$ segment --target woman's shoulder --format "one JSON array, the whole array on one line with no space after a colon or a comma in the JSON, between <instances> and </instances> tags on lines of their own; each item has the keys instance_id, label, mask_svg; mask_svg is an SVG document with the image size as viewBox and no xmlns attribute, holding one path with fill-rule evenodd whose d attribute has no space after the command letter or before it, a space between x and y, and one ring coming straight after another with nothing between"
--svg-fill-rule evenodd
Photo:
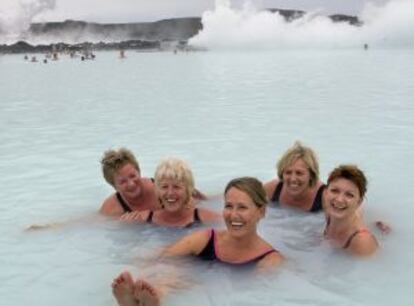
<instances>
[{"instance_id":1,"label":"woman's shoulder","mask_svg":"<svg viewBox=\"0 0 414 306\"><path fill-rule=\"evenodd\" d=\"M276 187L279 183L280 182L278 178L275 178L271 180L264 183L263 186L269 199L271 198L276 188Z\"/></svg>"},{"instance_id":2,"label":"woman's shoulder","mask_svg":"<svg viewBox=\"0 0 414 306\"><path fill-rule=\"evenodd\" d=\"M221 215L213 210L201 207L198 207L194 209L197 210L201 222L210 221L217 221L221 220Z\"/></svg>"},{"instance_id":3,"label":"woman's shoulder","mask_svg":"<svg viewBox=\"0 0 414 306\"><path fill-rule=\"evenodd\" d=\"M348 249L350 250L349 251L355 255L364 256L368 256L374 254L376 250L377 250L379 246L378 242L376 238L372 233L372 232L365 228L364 228L357 231L352 238L352 242L351 240Z\"/></svg>"},{"instance_id":4,"label":"woman's shoulder","mask_svg":"<svg viewBox=\"0 0 414 306\"><path fill-rule=\"evenodd\" d=\"M106 198L103 202L99 211L102 214L108 216L121 216L124 211L121 206L120 206L115 192L113 194Z\"/></svg>"},{"instance_id":5,"label":"woman's shoulder","mask_svg":"<svg viewBox=\"0 0 414 306\"><path fill-rule=\"evenodd\" d=\"M258 262L257 266L259 270L264 269L264 270L268 270L269 268L273 268L279 266L284 260L284 258L282 254L269 243L267 241L263 240L264 249L268 251L264 251L264 255L262 259Z\"/></svg>"},{"instance_id":6,"label":"woman's shoulder","mask_svg":"<svg viewBox=\"0 0 414 306\"><path fill-rule=\"evenodd\" d=\"M202 229L204 230L195 231L183 237L176 242L165 250L165 253L169 255L189 255L191 254L196 255L200 253L208 242L210 238L213 233L213 229Z\"/></svg>"}]
</instances>

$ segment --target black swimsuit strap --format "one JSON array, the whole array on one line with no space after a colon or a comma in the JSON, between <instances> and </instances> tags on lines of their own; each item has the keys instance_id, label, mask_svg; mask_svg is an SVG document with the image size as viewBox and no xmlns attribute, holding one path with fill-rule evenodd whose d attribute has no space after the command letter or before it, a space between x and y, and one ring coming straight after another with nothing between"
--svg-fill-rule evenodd
<instances>
[{"instance_id":1,"label":"black swimsuit strap","mask_svg":"<svg viewBox=\"0 0 414 306\"><path fill-rule=\"evenodd\" d=\"M330 224L330 219L328 216L326 220L326 225L323 233L325 234L323 235L327 235L328 228Z\"/></svg>"},{"instance_id":2,"label":"black swimsuit strap","mask_svg":"<svg viewBox=\"0 0 414 306\"><path fill-rule=\"evenodd\" d=\"M324 200L322 199L324 190L326 186L327 185L321 185L316 195L312 206L310 210L310 212L318 212L322 210L323 208L322 202Z\"/></svg>"},{"instance_id":3,"label":"black swimsuit strap","mask_svg":"<svg viewBox=\"0 0 414 306\"><path fill-rule=\"evenodd\" d=\"M202 222L202 221L199 215L199 211L198 208L195 208L194 210L193 223L196 222Z\"/></svg>"},{"instance_id":4,"label":"black swimsuit strap","mask_svg":"<svg viewBox=\"0 0 414 306\"><path fill-rule=\"evenodd\" d=\"M343 249L347 249L350 245L354 237L361 232L363 232L363 230L359 230L361 229L357 230L352 234L349 237L343 247Z\"/></svg>"},{"instance_id":5,"label":"black swimsuit strap","mask_svg":"<svg viewBox=\"0 0 414 306\"><path fill-rule=\"evenodd\" d=\"M283 187L283 181L279 181L276 186L275 190L271 198L271 202L275 202L275 203L279 202L280 195Z\"/></svg>"},{"instance_id":6,"label":"black swimsuit strap","mask_svg":"<svg viewBox=\"0 0 414 306\"><path fill-rule=\"evenodd\" d=\"M148 223L152 223L153 216L154 212L153 211L149 211L151 212L149 213L146 221Z\"/></svg>"},{"instance_id":7,"label":"black swimsuit strap","mask_svg":"<svg viewBox=\"0 0 414 306\"><path fill-rule=\"evenodd\" d=\"M215 251L215 232L212 228L210 231L209 241L208 239L208 241L203 249L197 256L204 260L216 260L217 258Z\"/></svg>"},{"instance_id":8,"label":"black swimsuit strap","mask_svg":"<svg viewBox=\"0 0 414 306\"><path fill-rule=\"evenodd\" d=\"M124 212L132 212L132 210L125 201L122 197L119 192L116 192L116 196L118 201L122 208L123 208Z\"/></svg>"}]
</instances>

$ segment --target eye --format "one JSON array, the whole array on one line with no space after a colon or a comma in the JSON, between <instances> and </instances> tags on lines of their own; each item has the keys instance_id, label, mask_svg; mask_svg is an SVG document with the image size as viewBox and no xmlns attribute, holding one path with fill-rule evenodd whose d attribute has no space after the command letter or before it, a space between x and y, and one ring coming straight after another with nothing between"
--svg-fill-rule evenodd
<instances>
[{"instance_id":1,"label":"eye","mask_svg":"<svg viewBox=\"0 0 414 306\"><path fill-rule=\"evenodd\" d=\"M232 204L228 203L225 203L224 206L225 209L231 209L232 208Z\"/></svg>"},{"instance_id":2,"label":"eye","mask_svg":"<svg viewBox=\"0 0 414 306\"><path fill-rule=\"evenodd\" d=\"M355 198L355 194L351 192L346 192L345 195L347 198L351 199Z\"/></svg>"},{"instance_id":3,"label":"eye","mask_svg":"<svg viewBox=\"0 0 414 306\"><path fill-rule=\"evenodd\" d=\"M339 189L335 188L330 188L329 191L334 194L338 194L339 193Z\"/></svg>"}]
</instances>

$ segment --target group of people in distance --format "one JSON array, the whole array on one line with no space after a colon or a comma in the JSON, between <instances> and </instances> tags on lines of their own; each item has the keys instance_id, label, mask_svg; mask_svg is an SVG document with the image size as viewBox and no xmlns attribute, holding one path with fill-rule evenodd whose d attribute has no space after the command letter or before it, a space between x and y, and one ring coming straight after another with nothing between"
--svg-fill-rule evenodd
<instances>
[{"instance_id":1,"label":"group of people in distance","mask_svg":"<svg viewBox=\"0 0 414 306\"><path fill-rule=\"evenodd\" d=\"M161 257L194 256L204 260L212 260L238 266L252 265L254 269L269 271L283 263L284 257L258 234L257 227L260 220L265 217L267 204L272 203L314 213L323 211L326 222L324 235L335 247L342 248L353 255L366 256L374 254L379 246L377 240L364 223L361 206L367 189L367 181L365 175L356 165L340 165L330 173L326 185L319 178L319 166L315 153L311 149L297 142L282 156L277 165L278 178L263 184L254 177L242 177L231 180L224 189L224 205L221 218L216 212L198 206L198 201L207 198L195 188L193 176L188 165L180 159L170 158L161 161L155 172L154 179L141 177L140 167L133 154L128 149L110 150L105 153L101 161L104 178L113 186L116 192L105 200L100 210L101 214L117 217L121 220L151 223L161 226L184 228L198 223L209 224L224 218L225 230L210 229L194 231L163 250ZM147 280L139 279L135 281L130 273L125 271L113 280L112 287L114 296L120 306L145 305L161 305L161 297L167 292L154 283L150 284ZM380 222L382 232L389 232L389 227Z\"/></svg>"}]
</instances>

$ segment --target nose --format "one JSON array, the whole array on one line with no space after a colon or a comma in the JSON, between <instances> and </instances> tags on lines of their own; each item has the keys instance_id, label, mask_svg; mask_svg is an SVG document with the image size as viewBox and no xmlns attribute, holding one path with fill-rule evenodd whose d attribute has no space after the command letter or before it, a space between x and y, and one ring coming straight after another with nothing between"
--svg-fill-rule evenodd
<instances>
[{"instance_id":1,"label":"nose","mask_svg":"<svg viewBox=\"0 0 414 306\"><path fill-rule=\"evenodd\" d=\"M129 187L133 187L135 184L134 180L131 179L127 181L127 186Z\"/></svg>"},{"instance_id":2,"label":"nose","mask_svg":"<svg viewBox=\"0 0 414 306\"><path fill-rule=\"evenodd\" d=\"M345 200L345 195L343 193L339 193L336 197L336 200L341 203L343 203Z\"/></svg>"}]
</instances>

